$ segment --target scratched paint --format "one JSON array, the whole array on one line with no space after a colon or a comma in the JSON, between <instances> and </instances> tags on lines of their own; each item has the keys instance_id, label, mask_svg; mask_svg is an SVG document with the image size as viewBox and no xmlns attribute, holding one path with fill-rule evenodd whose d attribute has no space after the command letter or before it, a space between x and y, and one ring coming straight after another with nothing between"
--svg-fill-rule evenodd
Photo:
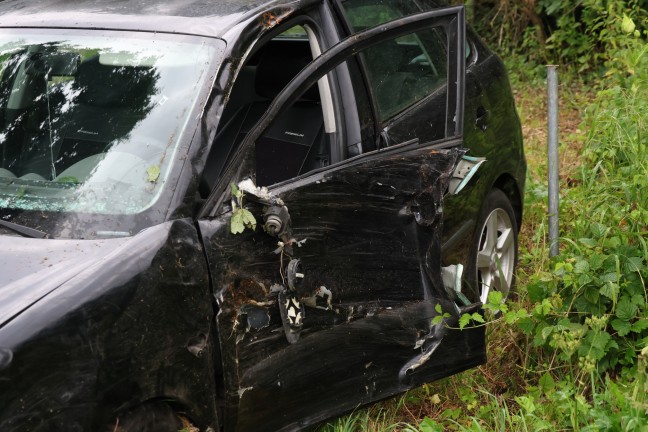
<instances>
[{"instance_id":1,"label":"scratched paint","mask_svg":"<svg viewBox=\"0 0 648 432\"><path fill-rule=\"evenodd\" d=\"M276 254L278 238L260 228L233 236L227 229L228 213L210 222L200 222L215 288L219 289L217 322L224 368L226 409L224 422L236 424L236 430L295 428L303 420L325 415L321 410L336 400L336 410L350 409L358 404L392 395L417 384L484 362L483 330L476 329L462 332L450 331L445 325L431 326L438 305L453 314L452 321L461 313L441 280L440 237L444 196L452 174L463 154L464 150L438 150L417 144L403 147L389 156L371 159L312 176L297 184L257 194L246 194L247 208L261 221L270 201L280 201L288 210L290 217L289 237L301 243ZM299 338L294 344L285 337L276 291L287 290L286 267L289 261L298 258L303 265L304 281L293 291L305 305L305 316ZM272 407L260 402L267 398L293 409L279 417L271 415ZM250 325L249 316L251 309L262 318L262 325ZM330 306L326 300L318 308L317 293L330 295Z\"/></svg>"}]
</instances>

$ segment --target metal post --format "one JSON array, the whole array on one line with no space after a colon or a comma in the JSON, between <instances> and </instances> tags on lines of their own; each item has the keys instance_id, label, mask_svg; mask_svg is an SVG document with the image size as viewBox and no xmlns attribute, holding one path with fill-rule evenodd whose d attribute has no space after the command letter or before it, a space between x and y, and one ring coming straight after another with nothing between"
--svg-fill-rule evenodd
<instances>
[{"instance_id":1,"label":"metal post","mask_svg":"<svg viewBox=\"0 0 648 432\"><path fill-rule=\"evenodd\" d=\"M559 234L559 169L558 146L558 79L557 66L548 64L547 69L548 99L548 216L549 230L550 258L559 254L559 244L558 240Z\"/></svg>"}]
</instances>

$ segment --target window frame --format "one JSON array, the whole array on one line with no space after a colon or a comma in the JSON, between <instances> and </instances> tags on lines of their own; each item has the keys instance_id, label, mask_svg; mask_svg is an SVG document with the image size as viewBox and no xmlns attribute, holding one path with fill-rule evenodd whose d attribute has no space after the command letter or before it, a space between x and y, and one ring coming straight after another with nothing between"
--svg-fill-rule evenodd
<instances>
[{"instance_id":1,"label":"window frame","mask_svg":"<svg viewBox=\"0 0 648 432\"><path fill-rule=\"evenodd\" d=\"M370 81L367 63L363 55L358 55L357 59L362 80L370 101L375 127L376 148L383 148L392 145L391 141L385 134L391 127L427 101L435 92L429 94L419 99L387 118L381 119L377 98ZM450 85L457 69L453 67L453 58L457 58L457 67L461 69L466 67L467 58L459 58L457 51L464 52L465 46L455 48L455 52L451 52L451 41L457 36L447 31L445 44L448 51L447 55L448 65L447 77L448 83L448 99L446 103L446 111L449 124L453 118L449 114L458 104L463 103L463 87L458 87L461 93L454 102L450 100ZM346 38L356 33L348 17L341 0L332 0L337 15ZM415 0L413 4L420 12L404 16L403 18L411 17L423 13L449 10L453 6L431 8ZM463 118L457 118L457 123L455 128L446 123L446 139L455 136L463 136ZM468 42L469 36L466 29L460 44L472 43L470 48L474 50L474 43ZM463 22L464 29L466 28L465 17L464 13Z\"/></svg>"},{"instance_id":2,"label":"window frame","mask_svg":"<svg viewBox=\"0 0 648 432\"><path fill-rule=\"evenodd\" d=\"M448 134L443 141L460 141L463 134L463 105L465 81L465 9L462 5L413 14L384 24L361 31L347 38L325 51L302 70L274 99L268 109L239 145L231 162L224 171L199 214L198 218L210 217L215 215L227 197L230 181L243 174L241 168L256 142L284 109L299 99L302 94L323 76L335 70L335 68L363 50L378 43L427 28L440 22L447 22L449 39L454 40L455 52L449 52L450 67L448 77L449 85L448 94L456 95L448 105L448 123L452 122L453 134ZM335 169L350 161L376 154L380 148L308 173L277 184L282 185L310 175ZM449 84L453 84L452 91Z\"/></svg>"}]
</instances>

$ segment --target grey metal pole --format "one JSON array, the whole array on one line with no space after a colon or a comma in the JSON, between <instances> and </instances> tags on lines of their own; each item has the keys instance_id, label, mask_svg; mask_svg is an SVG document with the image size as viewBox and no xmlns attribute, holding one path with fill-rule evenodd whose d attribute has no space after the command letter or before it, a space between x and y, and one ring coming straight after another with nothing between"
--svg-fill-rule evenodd
<instances>
[{"instance_id":1,"label":"grey metal pole","mask_svg":"<svg viewBox=\"0 0 648 432\"><path fill-rule=\"evenodd\" d=\"M548 64L547 69L548 99L548 207L549 241L550 247L549 256L553 257L559 254L559 169L558 146L558 79L557 66Z\"/></svg>"}]
</instances>

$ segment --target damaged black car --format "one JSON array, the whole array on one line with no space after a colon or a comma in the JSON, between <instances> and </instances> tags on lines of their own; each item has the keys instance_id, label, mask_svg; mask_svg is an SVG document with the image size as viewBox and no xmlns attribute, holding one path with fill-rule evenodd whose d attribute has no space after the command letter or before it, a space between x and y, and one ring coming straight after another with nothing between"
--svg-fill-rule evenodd
<instances>
[{"instance_id":1,"label":"damaged black car","mask_svg":"<svg viewBox=\"0 0 648 432\"><path fill-rule=\"evenodd\" d=\"M484 328L456 329L459 316L479 310L493 290L506 296L513 285L526 168L519 121L503 64L465 24L465 8L436 0L232 0L224 1L4 0L0 6L0 431L175 431L189 424L205 431L293 431L487 361Z\"/></svg>"}]
</instances>

